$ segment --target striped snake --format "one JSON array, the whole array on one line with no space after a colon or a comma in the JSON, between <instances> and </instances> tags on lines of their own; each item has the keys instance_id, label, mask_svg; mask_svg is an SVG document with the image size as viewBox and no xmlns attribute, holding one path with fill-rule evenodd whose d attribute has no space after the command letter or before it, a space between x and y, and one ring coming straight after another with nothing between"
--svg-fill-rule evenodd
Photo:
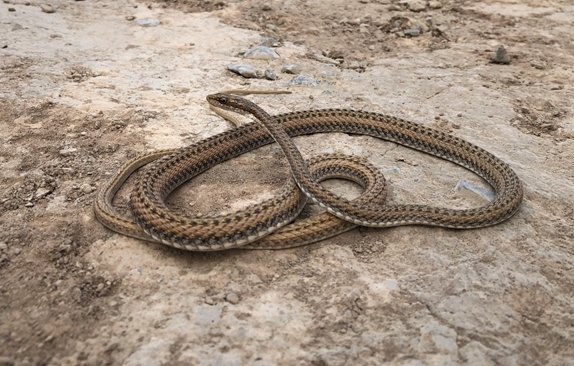
<instances>
[{"instance_id":1,"label":"striped snake","mask_svg":"<svg viewBox=\"0 0 574 366\"><path fill-rule=\"evenodd\" d=\"M488 152L464 140L433 129L394 117L368 112L335 109L297 112L271 116L252 102L232 94L213 94L206 98L212 106L244 114L252 114L260 123L250 123L212 137L184 149L161 151L138 158L124 166L98 193L95 203L96 217L106 226L121 233L191 251L209 251L233 248L276 249L308 244L340 233L356 226L383 227L418 224L460 229L485 227L499 223L514 215L522 200L522 186L515 172L506 164ZM332 157L336 162L328 168L309 168L291 139L292 136L327 132L338 132L367 135L394 142L453 162L474 172L487 181L496 191L496 198L482 207L466 209L452 209L422 205L404 205L378 204L374 199L378 193L387 193L383 178L379 177L379 189L369 183L376 178L376 169L360 159L341 156ZM189 217L176 214L167 208L163 200L178 186L217 164L267 144L277 142L283 151L292 170L293 179L286 183L277 196L260 204L228 215L207 217ZM118 215L111 203L114 195L127 178L138 168L152 161L156 161L138 182L130 198L135 223ZM364 196L353 202L335 195L321 186L318 181L330 177L341 177L356 181L367 189ZM310 223L296 223L296 228L284 227L298 215L306 201L307 196L329 212L314 218ZM337 164L349 163L344 173L337 169Z\"/></svg>"}]
</instances>

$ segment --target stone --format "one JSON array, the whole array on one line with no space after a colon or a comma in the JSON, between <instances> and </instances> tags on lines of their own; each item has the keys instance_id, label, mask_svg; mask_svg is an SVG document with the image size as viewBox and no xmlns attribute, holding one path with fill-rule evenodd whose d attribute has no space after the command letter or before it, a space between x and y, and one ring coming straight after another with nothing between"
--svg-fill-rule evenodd
<instances>
[{"instance_id":1,"label":"stone","mask_svg":"<svg viewBox=\"0 0 574 366\"><path fill-rule=\"evenodd\" d=\"M69 156L75 154L78 150L75 148L68 147L59 151L60 155L65 156Z\"/></svg>"},{"instance_id":2,"label":"stone","mask_svg":"<svg viewBox=\"0 0 574 366\"><path fill-rule=\"evenodd\" d=\"M404 31L404 35L406 36L415 37L420 35L421 33L422 32L418 29L408 29Z\"/></svg>"},{"instance_id":3,"label":"stone","mask_svg":"<svg viewBox=\"0 0 574 366\"><path fill-rule=\"evenodd\" d=\"M305 75L301 74L296 76L290 81L290 85L297 86L317 86L323 83L323 79L318 79Z\"/></svg>"},{"instance_id":4,"label":"stone","mask_svg":"<svg viewBox=\"0 0 574 366\"><path fill-rule=\"evenodd\" d=\"M430 9L438 9L442 8L442 3L440 1L432 0L428 3Z\"/></svg>"},{"instance_id":5,"label":"stone","mask_svg":"<svg viewBox=\"0 0 574 366\"><path fill-rule=\"evenodd\" d=\"M244 77L249 78L254 78L258 77L256 70L251 66L247 65L228 65L227 68L231 71Z\"/></svg>"},{"instance_id":6,"label":"stone","mask_svg":"<svg viewBox=\"0 0 574 366\"><path fill-rule=\"evenodd\" d=\"M161 23L159 19L151 18L144 18L136 21L135 23L143 27L154 27L160 25L160 23Z\"/></svg>"},{"instance_id":7,"label":"stone","mask_svg":"<svg viewBox=\"0 0 574 366\"><path fill-rule=\"evenodd\" d=\"M302 71L300 65L296 64L289 64L291 65L287 65L283 66L281 71L284 73L291 74L298 74Z\"/></svg>"},{"instance_id":8,"label":"stone","mask_svg":"<svg viewBox=\"0 0 574 366\"><path fill-rule=\"evenodd\" d=\"M425 10L426 8L426 4L424 1L416 0L412 0L407 3L407 6L408 10L415 12L420 12Z\"/></svg>"},{"instance_id":9,"label":"stone","mask_svg":"<svg viewBox=\"0 0 574 366\"><path fill-rule=\"evenodd\" d=\"M42 11L46 13L54 13L55 11L54 7L50 4L41 4L40 6Z\"/></svg>"},{"instance_id":10,"label":"stone","mask_svg":"<svg viewBox=\"0 0 574 366\"><path fill-rule=\"evenodd\" d=\"M266 37L261 40L260 43L261 46L270 47L278 47L279 45L279 41L276 39L272 37Z\"/></svg>"},{"instance_id":11,"label":"stone","mask_svg":"<svg viewBox=\"0 0 574 366\"><path fill-rule=\"evenodd\" d=\"M501 45L497 50L493 56L492 55L491 60L493 63L502 64L510 64L510 58L504 46Z\"/></svg>"},{"instance_id":12,"label":"stone","mask_svg":"<svg viewBox=\"0 0 574 366\"><path fill-rule=\"evenodd\" d=\"M257 59L276 59L281 57L273 50L268 47L264 46L257 46L252 48L245 52L243 56L246 58Z\"/></svg>"},{"instance_id":13,"label":"stone","mask_svg":"<svg viewBox=\"0 0 574 366\"><path fill-rule=\"evenodd\" d=\"M53 191L50 190L45 188L40 188L36 191L35 196L37 199L42 198L46 196Z\"/></svg>"},{"instance_id":14,"label":"stone","mask_svg":"<svg viewBox=\"0 0 574 366\"><path fill-rule=\"evenodd\" d=\"M277 77L274 71L269 69L266 69L264 73L264 75L265 79L270 80L276 80L277 78Z\"/></svg>"},{"instance_id":15,"label":"stone","mask_svg":"<svg viewBox=\"0 0 574 366\"><path fill-rule=\"evenodd\" d=\"M230 293L228 293L225 298L226 301L232 304L236 304L239 302L239 298L238 295L232 292Z\"/></svg>"},{"instance_id":16,"label":"stone","mask_svg":"<svg viewBox=\"0 0 574 366\"><path fill-rule=\"evenodd\" d=\"M86 183L85 183L80 186L80 189L83 193L88 194L92 192L93 190L93 188L90 184Z\"/></svg>"}]
</instances>

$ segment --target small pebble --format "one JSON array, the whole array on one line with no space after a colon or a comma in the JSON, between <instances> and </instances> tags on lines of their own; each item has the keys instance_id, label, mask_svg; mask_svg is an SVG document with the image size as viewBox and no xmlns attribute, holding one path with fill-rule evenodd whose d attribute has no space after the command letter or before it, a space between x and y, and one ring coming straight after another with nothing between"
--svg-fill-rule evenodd
<instances>
[{"instance_id":1,"label":"small pebble","mask_svg":"<svg viewBox=\"0 0 574 366\"><path fill-rule=\"evenodd\" d=\"M51 191L45 188L39 188L35 193L35 197L38 198L42 198L51 193Z\"/></svg>"},{"instance_id":2,"label":"small pebble","mask_svg":"<svg viewBox=\"0 0 574 366\"><path fill-rule=\"evenodd\" d=\"M206 297L205 299L205 303L209 305L214 305L215 303L214 299L211 297Z\"/></svg>"},{"instance_id":3,"label":"small pebble","mask_svg":"<svg viewBox=\"0 0 574 366\"><path fill-rule=\"evenodd\" d=\"M24 28L23 26L18 23L15 22L13 23L12 24L11 30L14 31L19 30Z\"/></svg>"},{"instance_id":4,"label":"small pebble","mask_svg":"<svg viewBox=\"0 0 574 366\"><path fill-rule=\"evenodd\" d=\"M143 27L152 27L156 26L160 24L160 20L159 19L151 18L144 18L136 21L136 25L137 24Z\"/></svg>"},{"instance_id":5,"label":"small pebble","mask_svg":"<svg viewBox=\"0 0 574 366\"><path fill-rule=\"evenodd\" d=\"M65 253L69 253L71 251L72 247L70 244L61 244L58 249L59 249L60 252Z\"/></svg>"},{"instance_id":6,"label":"small pebble","mask_svg":"<svg viewBox=\"0 0 574 366\"><path fill-rule=\"evenodd\" d=\"M412 0L414 1L410 1L407 6L410 11L417 12L424 11L426 8L426 3L422 1L416 0Z\"/></svg>"},{"instance_id":7,"label":"small pebble","mask_svg":"<svg viewBox=\"0 0 574 366\"><path fill-rule=\"evenodd\" d=\"M34 204L31 202L29 202L25 204L25 207L34 207Z\"/></svg>"},{"instance_id":8,"label":"small pebble","mask_svg":"<svg viewBox=\"0 0 574 366\"><path fill-rule=\"evenodd\" d=\"M261 40L260 43L261 46L270 47L275 47L279 46L279 44L278 40L272 37L266 37Z\"/></svg>"},{"instance_id":9,"label":"small pebble","mask_svg":"<svg viewBox=\"0 0 574 366\"><path fill-rule=\"evenodd\" d=\"M229 70L242 76L248 78L255 78L257 77L257 73L255 69L251 66L247 65L233 65L231 64L227 66L228 70Z\"/></svg>"},{"instance_id":10,"label":"small pebble","mask_svg":"<svg viewBox=\"0 0 574 366\"><path fill-rule=\"evenodd\" d=\"M96 290L99 292L103 290L104 289L104 285L103 283L99 283L97 286Z\"/></svg>"},{"instance_id":11,"label":"small pebble","mask_svg":"<svg viewBox=\"0 0 574 366\"><path fill-rule=\"evenodd\" d=\"M291 64L291 65L284 65L281 71L288 74L298 74L301 72L301 68L299 65L295 64Z\"/></svg>"},{"instance_id":12,"label":"small pebble","mask_svg":"<svg viewBox=\"0 0 574 366\"><path fill-rule=\"evenodd\" d=\"M264 75L265 79L270 80L276 80L277 78L277 77L274 71L270 70L271 69L266 69Z\"/></svg>"},{"instance_id":13,"label":"small pebble","mask_svg":"<svg viewBox=\"0 0 574 366\"><path fill-rule=\"evenodd\" d=\"M232 292L230 293L228 293L225 298L226 301L232 304L236 304L239 302L239 298L238 295Z\"/></svg>"},{"instance_id":14,"label":"small pebble","mask_svg":"<svg viewBox=\"0 0 574 366\"><path fill-rule=\"evenodd\" d=\"M297 86L317 86L321 84L324 80L322 79L316 79L312 77L304 75L297 75L290 81L290 85Z\"/></svg>"},{"instance_id":15,"label":"small pebble","mask_svg":"<svg viewBox=\"0 0 574 366\"><path fill-rule=\"evenodd\" d=\"M68 156L74 154L78 150L74 148L65 148L59 151L60 155L64 156Z\"/></svg>"},{"instance_id":16,"label":"small pebble","mask_svg":"<svg viewBox=\"0 0 574 366\"><path fill-rule=\"evenodd\" d=\"M273 50L268 47L264 46L257 46L252 48L245 52L244 56L245 58L260 59L276 59L281 57Z\"/></svg>"},{"instance_id":17,"label":"small pebble","mask_svg":"<svg viewBox=\"0 0 574 366\"><path fill-rule=\"evenodd\" d=\"M40 6L42 11L46 13L54 13L55 11L54 7L50 4L41 4Z\"/></svg>"},{"instance_id":18,"label":"small pebble","mask_svg":"<svg viewBox=\"0 0 574 366\"><path fill-rule=\"evenodd\" d=\"M488 201L492 201L495 197L495 193L491 190L481 186L479 186L473 183L463 179L461 179L457 184L455 188L455 192L471 192Z\"/></svg>"},{"instance_id":19,"label":"small pebble","mask_svg":"<svg viewBox=\"0 0 574 366\"><path fill-rule=\"evenodd\" d=\"M431 0L428 4L431 9L438 9L442 8L442 3L440 1Z\"/></svg>"},{"instance_id":20,"label":"small pebble","mask_svg":"<svg viewBox=\"0 0 574 366\"><path fill-rule=\"evenodd\" d=\"M492 56L491 60L493 63L502 64L509 64L510 62L510 58L504 46L500 45L495 54Z\"/></svg>"},{"instance_id":21,"label":"small pebble","mask_svg":"<svg viewBox=\"0 0 574 366\"><path fill-rule=\"evenodd\" d=\"M407 36L414 37L419 36L421 32L420 31L419 29L408 29L404 31L404 35Z\"/></svg>"},{"instance_id":22,"label":"small pebble","mask_svg":"<svg viewBox=\"0 0 574 366\"><path fill-rule=\"evenodd\" d=\"M9 7L8 10L10 12L14 12L17 10L15 8Z\"/></svg>"},{"instance_id":23,"label":"small pebble","mask_svg":"<svg viewBox=\"0 0 574 366\"><path fill-rule=\"evenodd\" d=\"M0 250L2 250L2 251L7 249L8 248L6 243L4 242L0 242Z\"/></svg>"},{"instance_id":24,"label":"small pebble","mask_svg":"<svg viewBox=\"0 0 574 366\"><path fill-rule=\"evenodd\" d=\"M135 20L135 16L131 16L132 15L128 16L125 16L125 18L127 21L131 21Z\"/></svg>"},{"instance_id":25,"label":"small pebble","mask_svg":"<svg viewBox=\"0 0 574 366\"><path fill-rule=\"evenodd\" d=\"M85 183L83 184L82 184L80 188L83 193L88 194L92 192L93 190L92 186L89 184Z\"/></svg>"}]
</instances>

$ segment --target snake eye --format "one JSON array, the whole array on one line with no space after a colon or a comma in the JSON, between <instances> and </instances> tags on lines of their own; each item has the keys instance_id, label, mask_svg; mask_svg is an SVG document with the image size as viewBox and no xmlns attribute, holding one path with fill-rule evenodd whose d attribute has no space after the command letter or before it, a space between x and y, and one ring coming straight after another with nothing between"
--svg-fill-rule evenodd
<instances>
[{"instance_id":1,"label":"snake eye","mask_svg":"<svg viewBox=\"0 0 574 366\"><path fill-rule=\"evenodd\" d=\"M219 103L222 104L227 104L228 100L226 97L220 97L218 100Z\"/></svg>"}]
</instances>

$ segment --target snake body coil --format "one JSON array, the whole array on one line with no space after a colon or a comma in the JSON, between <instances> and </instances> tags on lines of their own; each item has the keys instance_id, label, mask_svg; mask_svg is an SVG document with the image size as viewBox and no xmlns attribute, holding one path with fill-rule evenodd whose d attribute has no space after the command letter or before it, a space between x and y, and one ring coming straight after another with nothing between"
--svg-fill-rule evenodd
<instances>
[{"instance_id":1,"label":"snake body coil","mask_svg":"<svg viewBox=\"0 0 574 366\"><path fill-rule=\"evenodd\" d=\"M211 105L224 109L254 115L260 123L251 123L215 136L176 152L170 151L149 169L138 183L131 197L132 212L139 227L129 220L120 218L111 207L111 199L119 187L132 172L152 158L146 156L129 164L105 185L96 198L95 210L98 219L113 230L148 240L154 240L179 248L196 251L218 250L237 247L273 249L296 246L323 239L358 225L380 227L418 224L463 229L490 226L505 220L514 214L522 200L523 192L520 180L509 166L490 153L460 138L401 119L380 114L348 110L323 110L296 112L272 117L254 103L234 95L217 94L206 97ZM491 184L497 193L495 199L482 207L458 210L424 205L375 205L369 200L349 201L335 195L317 183L317 178L308 168L290 137L308 134L338 132L367 135L397 143L453 162L474 172ZM273 142L277 142L285 153L293 174L294 181L283 188L278 196L257 206L223 217L187 217L175 214L165 206L164 200L171 191L188 180L213 166L231 158ZM289 186L296 183L303 193L341 220L334 220L326 214L314 224L291 231L290 238L284 243L281 239L265 242L268 235L290 222L301 211L305 200ZM329 222L318 235L314 230L325 222Z\"/></svg>"}]
</instances>

